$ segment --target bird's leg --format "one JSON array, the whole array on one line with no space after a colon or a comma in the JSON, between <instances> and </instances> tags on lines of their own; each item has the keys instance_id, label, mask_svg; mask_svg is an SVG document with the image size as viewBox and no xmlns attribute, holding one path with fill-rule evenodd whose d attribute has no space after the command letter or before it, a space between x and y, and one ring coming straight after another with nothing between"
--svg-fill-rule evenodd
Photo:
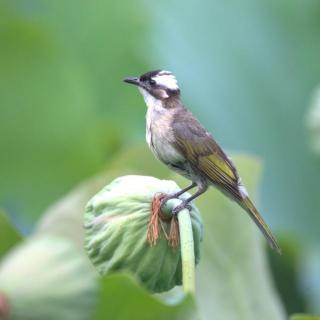
<instances>
[{"instance_id":1,"label":"bird's leg","mask_svg":"<svg viewBox=\"0 0 320 320\"><path fill-rule=\"evenodd\" d=\"M173 209L173 214L178 214L182 209L187 208L190 210L191 208L189 204L190 202L202 194L207 190L208 186L206 185L201 185L196 193L191 196L185 200L179 205Z\"/></svg>"},{"instance_id":2,"label":"bird's leg","mask_svg":"<svg viewBox=\"0 0 320 320\"><path fill-rule=\"evenodd\" d=\"M197 186L197 185L194 181L192 184L176 193L172 194L173 195L168 195L162 200L162 204L166 204L164 203L171 199L177 198L183 194L184 193L193 188Z\"/></svg>"},{"instance_id":3,"label":"bird's leg","mask_svg":"<svg viewBox=\"0 0 320 320\"><path fill-rule=\"evenodd\" d=\"M172 195L170 195L170 199L177 198L183 194L184 193L193 188L197 186L197 185L194 181L192 184L176 193Z\"/></svg>"}]
</instances>

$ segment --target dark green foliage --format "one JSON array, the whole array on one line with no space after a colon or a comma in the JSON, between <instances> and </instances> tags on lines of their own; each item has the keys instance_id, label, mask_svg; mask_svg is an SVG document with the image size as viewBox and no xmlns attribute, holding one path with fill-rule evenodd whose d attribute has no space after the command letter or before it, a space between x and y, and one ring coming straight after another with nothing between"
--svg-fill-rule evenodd
<instances>
[{"instance_id":1,"label":"dark green foliage","mask_svg":"<svg viewBox=\"0 0 320 320\"><path fill-rule=\"evenodd\" d=\"M22 237L16 229L11 223L9 220L8 216L1 210L0 211L0 259L11 249L19 242L22 240Z\"/></svg>"}]
</instances>

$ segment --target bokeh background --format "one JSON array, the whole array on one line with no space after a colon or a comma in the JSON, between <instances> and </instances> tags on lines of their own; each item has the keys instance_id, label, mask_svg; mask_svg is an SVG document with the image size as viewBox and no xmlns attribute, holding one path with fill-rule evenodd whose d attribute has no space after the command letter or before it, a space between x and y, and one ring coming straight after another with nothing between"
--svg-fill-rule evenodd
<instances>
[{"instance_id":1,"label":"bokeh background","mask_svg":"<svg viewBox=\"0 0 320 320\"><path fill-rule=\"evenodd\" d=\"M124 76L138 75L152 69L168 69L177 76L185 103L213 134L226 150L254 155L262 162L263 170L259 195L261 211L280 240L285 252L281 258L269 253L272 276L288 313L299 312L320 313L320 186L320 97L316 95L320 80L320 2L316 0L263 0L219 1L205 0L145 1L71 0L67 1L31 0L1 0L0 8L0 205L23 234L29 235L47 207L64 195L80 182L108 168L109 164L117 162L117 155L127 148L144 141L146 111L142 98L134 89L122 83ZM140 161L145 161L143 152Z\"/></svg>"}]
</instances>

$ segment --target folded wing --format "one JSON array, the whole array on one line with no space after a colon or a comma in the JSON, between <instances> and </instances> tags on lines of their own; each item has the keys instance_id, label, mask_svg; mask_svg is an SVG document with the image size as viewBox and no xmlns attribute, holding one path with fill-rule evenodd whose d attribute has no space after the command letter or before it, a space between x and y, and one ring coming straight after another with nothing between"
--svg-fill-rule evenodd
<instances>
[{"instance_id":1,"label":"folded wing","mask_svg":"<svg viewBox=\"0 0 320 320\"><path fill-rule=\"evenodd\" d=\"M202 175L206 177L211 182L228 194L236 200L240 201L243 197L239 188L240 180L237 172L232 162L231 161L201 124L192 116L192 118L186 114L182 115L180 112L178 121L173 121L173 129L176 142L175 146L187 159L190 163L200 171Z\"/></svg>"}]
</instances>

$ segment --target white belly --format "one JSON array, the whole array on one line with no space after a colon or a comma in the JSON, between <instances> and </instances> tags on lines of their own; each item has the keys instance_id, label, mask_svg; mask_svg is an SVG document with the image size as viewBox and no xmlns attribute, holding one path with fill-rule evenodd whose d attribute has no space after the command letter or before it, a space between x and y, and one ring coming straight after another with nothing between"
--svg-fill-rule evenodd
<instances>
[{"instance_id":1,"label":"white belly","mask_svg":"<svg viewBox=\"0 0 320 320\"><path fill-rule=\"evenodd\" d=\"M150 147L153 152L158 159L167 164L172 164L182 162L184 161L184 157L174 148L168 140L158 136L154 133L152 136L152 145L150 145Z\"/></svg>"},{"instance_id":2,"label":"white belly","mask_svg":"<svg viewBox=\"0 0 320 320\"><path fill-rule=\"evenodd\" d=\"M173 147L173 134L168 127L168 123L165 118L158 114L156 118L152 118L154 114L149 108L147 115L146 139L149 146L152 151L159 160L167 164L170 164L184 161L184 157Z\"/></svg>"}]
</instances>

